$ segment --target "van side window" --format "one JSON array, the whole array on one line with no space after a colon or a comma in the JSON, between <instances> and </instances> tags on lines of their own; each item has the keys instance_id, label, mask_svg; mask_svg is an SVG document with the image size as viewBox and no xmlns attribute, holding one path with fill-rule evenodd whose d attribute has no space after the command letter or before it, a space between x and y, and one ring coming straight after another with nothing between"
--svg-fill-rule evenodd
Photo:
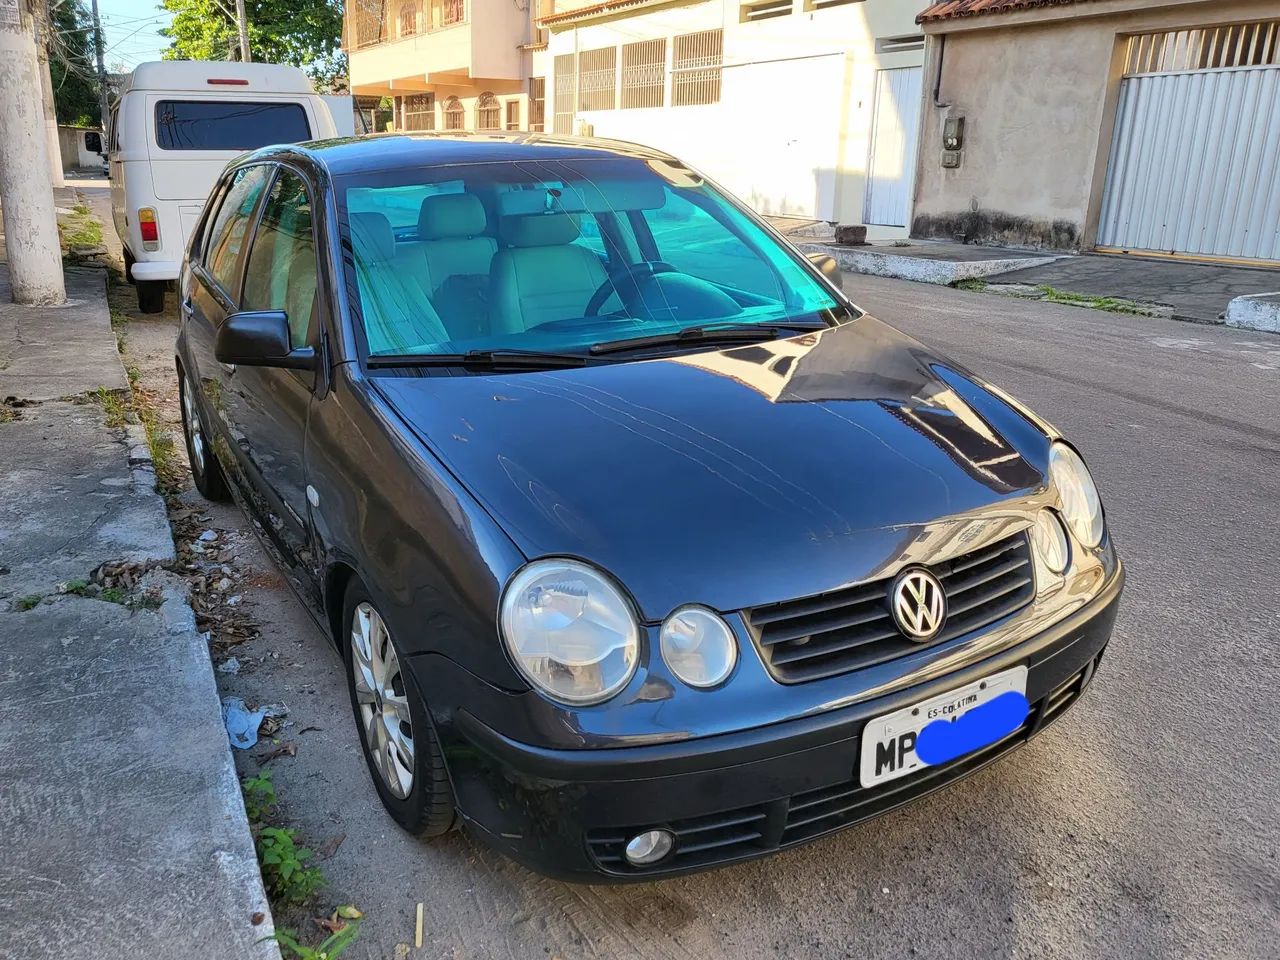
<instances>
[{"instance_id":1,"label":"van side window","mask_svg":"<svg viewBox=\"0 0 1280 960\"><path fill-rule=\"evenodd\" d=\"M222 205L212 223L205 246L204 263L208 271L223 289L234 296L237 289L238 268L244 240L260 195L267 181L271 168L265 165L257 165L236 170Z\"/></svg>"},{"instance_id":2,"label":"van side window","mask_svg":"<svg viewBox=\"0 0 1280 960\"><path fill-rule=\"evenodd\" d=\"M249 255L241 303L242 310L284 310L287 315L291 344L295 349L308 343L316 293L317 269L311 202L302 179L289 170L281 169L270 191Z\"/></svg>"}]
</instances>

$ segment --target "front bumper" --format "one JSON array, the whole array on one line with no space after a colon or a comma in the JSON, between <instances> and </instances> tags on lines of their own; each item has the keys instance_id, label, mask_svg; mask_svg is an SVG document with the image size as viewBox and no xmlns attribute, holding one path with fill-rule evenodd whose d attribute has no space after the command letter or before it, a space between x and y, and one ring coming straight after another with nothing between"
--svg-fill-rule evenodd
<instances>
[{"instance_id":1,"label":"front bumper","mask_svg":"<svg viewBox=\"0 0 1280 960\"><path fill-rule=\"evenodd\" d=\"M525 745L490 728L463 708L440 730L461 815L482 839L535 870L562 879L587 882L645 880L751 859L814 839L888 811L973 772L1029 740L1072 706L1092 679L1112 631L1125 574L1120 566L1091 603L1033 638L950 675L850 707L741 732L660 745L603 749L559 750ZM867 720L1019 664L1029 667L1026 695L1033 706L1025 724L1005 739L957 760L867 790L857 780L860 732ZM677 835L677 849L663 862L647 868L633 868L622 857L622 847L633 834L662 825Z\"/></svg>"}]
</instances>

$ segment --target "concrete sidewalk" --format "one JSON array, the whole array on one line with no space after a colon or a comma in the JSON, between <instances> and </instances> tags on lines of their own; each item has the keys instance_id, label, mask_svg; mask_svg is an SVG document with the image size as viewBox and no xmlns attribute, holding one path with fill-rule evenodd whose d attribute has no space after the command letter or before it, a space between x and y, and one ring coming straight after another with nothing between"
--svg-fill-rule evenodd
<instances>
[{"instance_id":1,"label":"concrete sidewalk","mask_svg":"<svg viewBox=\"0 0 1280 960\"><path fill-rule=\"evenodd\" d=\"M175 550L141 427L108 426L105 406L87 394L128 389L109 321L101 271L67 271L68 306L31 309L10 304L6 268L0 263L0 398L17 397L0 407L0 770L5 771L0 797L0 900L8 908L0 933L0 957L111 960L280 957L274 943L258 943L273 930L224 729L209 656L177 577L163 569ZM106 563L119 589L110 600L76 593Z\"/></svg>"}]
</instances>

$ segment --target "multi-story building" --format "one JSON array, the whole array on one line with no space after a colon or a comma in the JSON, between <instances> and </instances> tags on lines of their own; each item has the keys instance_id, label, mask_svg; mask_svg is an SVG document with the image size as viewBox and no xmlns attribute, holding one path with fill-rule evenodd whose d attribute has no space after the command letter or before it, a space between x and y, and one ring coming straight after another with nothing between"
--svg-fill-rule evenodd
<instances>
[{"instance_id":1,"label":"multi-story building","mask_svg":"<svg viewBox=\"0 0 1280 960\"><path fill-rule=\"evenodd\" d=\"M528 130L540 120L529 113L528 80L536 32L527 0L522 9L512 0L349 0L345 11L344 48L348 54L351 93L364 105L374 98L393 98L392 127L399 130Z\"/></svg>"},{"instance_id":2,"label":"multi-story building","mask_svg":"<svg viewBox=\"0 0 1280 960\"><path fill-rule=\"evenodd\" d=\"M394 98L394 130L529 130L633 140L673 152L767 215L866 225L872 240L906 236L911 214L922 85L923 37L914 19L927 4L920 0L522 0L464 0L350 0L344 34L354 96Z\"/></svg>"},{"instance_id":3,"label":"multi-story building","mask_svg":"<svg viewBox=\"0 0 1280 960\"><path fill-rule=\"evenodd\" d=\"M532 76L545 83L547 128L559 133L585 133L645 143L677 154L766 214L865 225L872 239L905 236L910 222L922 87L923 37L915 19L927 3L896 0L541 0L534 24L546 31L547 49L532 52Z\"/></svg>"}]
</instances>

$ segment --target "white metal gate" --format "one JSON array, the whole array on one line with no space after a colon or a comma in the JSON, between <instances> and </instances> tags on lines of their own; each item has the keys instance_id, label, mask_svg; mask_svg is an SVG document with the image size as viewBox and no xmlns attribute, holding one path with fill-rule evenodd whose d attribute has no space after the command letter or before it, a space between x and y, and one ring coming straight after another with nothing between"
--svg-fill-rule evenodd
<instances>
[{"instance_id":1,"label":"white metal gate","mask_svg":"<svg viewBox=\"0 0 1280 960\"><path fill-rule=\"evenodd\" d=\"M908 226L914 181L923 71L921 67L878 70L864 214L864 222L869 225Z\"/></svg>"},{"instance_id":2,"label":"white metal gate","mask_svg":"<svg viewBox=\"0 0 1280 960\"><path fill-rule=\"evenodd\" d=\"M1121 83L1120 97L1102 204L1097 243L1099 249L1280 262L1280 47L1280 22L1148 34L1130 38L1126 74Z\"/></svg>"}]
</instances>

